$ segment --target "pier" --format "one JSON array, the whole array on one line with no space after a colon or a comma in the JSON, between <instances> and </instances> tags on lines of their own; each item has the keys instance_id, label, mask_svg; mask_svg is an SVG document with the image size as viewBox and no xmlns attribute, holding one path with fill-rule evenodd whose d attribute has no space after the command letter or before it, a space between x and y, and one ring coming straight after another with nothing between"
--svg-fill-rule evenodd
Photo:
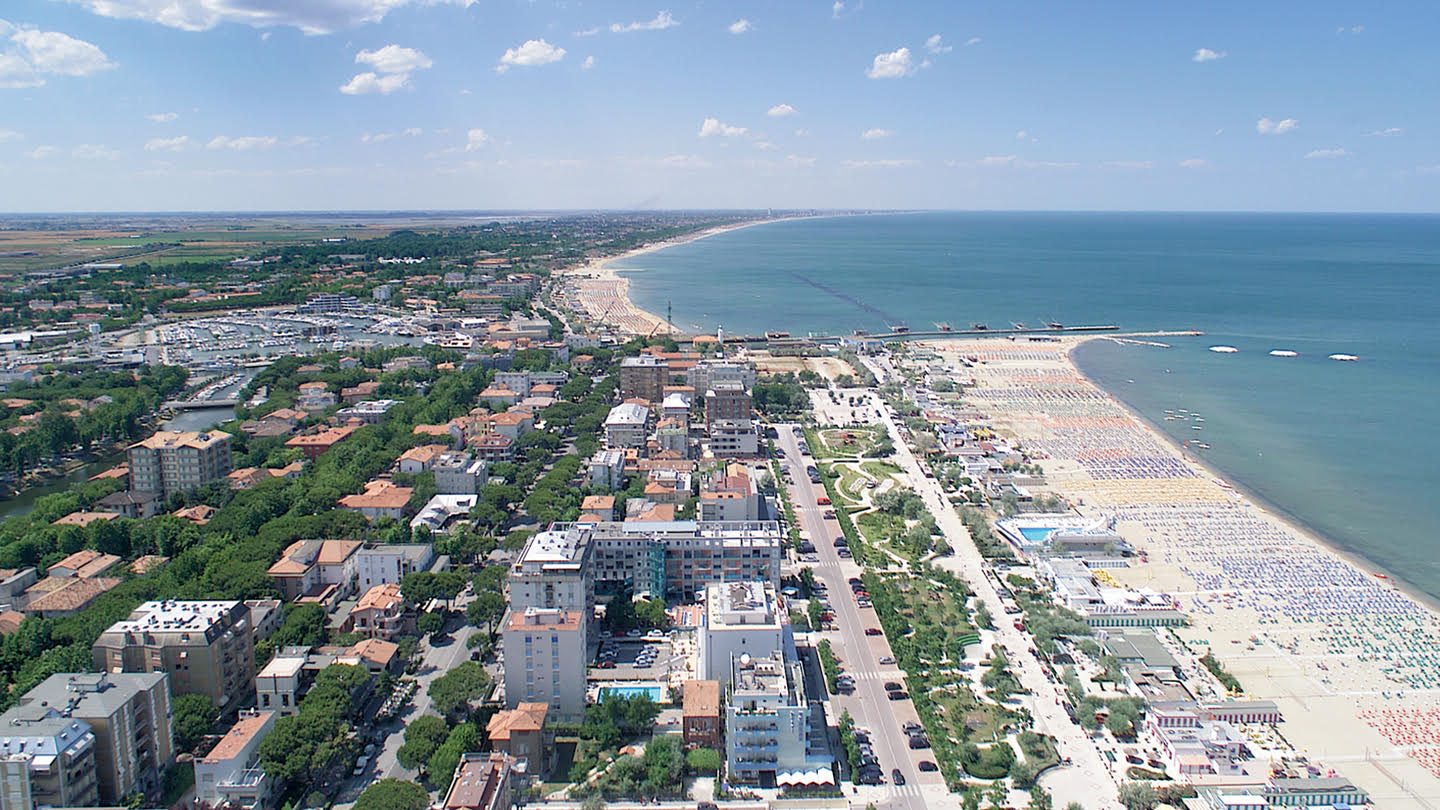
<instances>
[{"instance_id":1,"label":"pier","mask_svg":"<svg viewBox=\"0 0 1440 810\"><path fill-rule=\"evenodd\" d=\"M830 345L846 342L856 342L874 340L885 342L959 337L1022 336L1038 337L1071 334L1118 332L1121 326L1114 324L1051 327L987 329L964 329L917 331L909 330L859 334L848 336L814 336L802 338L784 338L796 340L806 340L812 343ZM764 345L775 339L767 336L728 336L723 340L727 344Z\"/></svg>"},{"instance_id":2,"label":"pier","mask_svg":"<svg viewBox=\"0 0 1440 810\"><path fill-rule=\"evenodd\" d=\"M236 398L228 398L226 399L206 399L176 400L164 401L162 408L176 410L186 410L223 407L234 407L240 404L240 400Z\"/></svg>"}]
</instances>

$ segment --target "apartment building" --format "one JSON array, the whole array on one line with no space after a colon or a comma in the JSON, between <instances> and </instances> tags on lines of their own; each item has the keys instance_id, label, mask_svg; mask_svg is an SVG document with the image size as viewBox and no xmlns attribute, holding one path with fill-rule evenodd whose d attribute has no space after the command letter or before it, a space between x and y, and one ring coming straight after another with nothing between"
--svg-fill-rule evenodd
<instances>
[{"instance_id":1,"label":"apartment building","mask_svg":"<svg viewBox=\"0 0 1440 810\"><path fill-rule=\"evenodd\" d=\"M757 379L757 371L751 364L729 361L703 360L687 371L687 380L690 386L698 392L705 391L722 385L733 384L747 389L752 387Z\"/></svg>"},{"instance_id":2,"label":"apartment building","mask_svg":"<svg viewBox=\"0 0 1440 810\"><path fill-rule=\"evenodd\" d=\"M772 583L755 581L713 584L707 587L701 626L697 635L700 676L729 686L732 672L732 659L747 654L753 658L770 658L778 655L787 660L795 660L793 629Z\"/></svg>"},{"instance_id":3,"label":"apartment building","mask_svg":"<svg viewBox=\"0 0 1440 810\"><path fill-rule=\"evenodd\" d=\"M362 592L377 585L391 583L398 584L406 574L431 570L436 561L433 545L412 543L408 544L384 544L359 550L355 556L356 584Z\"/></svg>"},{"instance_id":4,"label":"apartment building","mask_svg":"<svg viewBox=\"0 0 1440 810\"><path fill-rule=\"evenodd\" d=\"M415 614L407 606L397 583L387 583L373 586L364 593L354 608L350 611L348 619L352 631L368 638L392 640L403 634L415 632Z\"/></svg>"},{"instance_id":5,"label":"apartment building","mask_svg":"<svg viewBox=\"0 0 1440 810\"><path fill-rule=\"evenodd\" d=\"M720 700L721 688L718 680L687 680L682 683L682 731L684 744L688 749L697 747L719 750L722 739Z\"/></svg>"},{"instance_id":6,"label":"apartment building","mask_svg":"<svg viewBox=\"0 0 1440 810\"><path fill-rule=\"evenodd\" d=\"M241 601L187 601L168 600L147 602L99 636L91 649L97 672L167 672L172 694L204 694L224 711L246 700L254 690L253 634L248 607Z\"/></svg>"},{"instance_id":7,"label":"apartment building","mask_svg":"<svg viewBox=\"0 0 1440 810\"><path fill-rule=\"evenodd\" d=\"M441 810L509 810L512 806L512 784L516 764L513 758L502 752L468 753L463 755L454 775Z\"/></svg>"},{"instance_id":8,"label":"apartment building","mask_svg":"<svg viewBox=\"0 0 1440 810\"><path fill-rule=\"evenodd\" d=\"M641 448L645 446L647 436L650 412L643 406L637 403L627 402L616 406L611 409L604 423L604 435L607 449L613 450L629 448Z\"/></svg>"},{"instance_id":9,"label":"apartment building","mask_svg":"<svg viewBox=\"0 0 1440 810\"><path fill-rule=\"evenodd\" d=\"M662 359L651 355L623 358L619 372L619 392L622 399L640 398L653 403L662 402L664 397L664 387L669 377L669 365Z\"/></svg>"},{"instance_id":10,"label":"apartment building","mask_svg":"<svg viewBox=\"0 0 1440 810\"><path fill-rule=\"evenodd\" d=\"M437 494L477 494L488 482L488 462L465 453L445 453L436 457L431 463L430 469L433 473Z\"/></svg>"},{"instance_id":11,"label":"apartment building","mask_svg":"<svg viewBox=\"0 0 1440 810\"><path fill-rule=\"evenodd\" d=\"M95 764L96 739L88 723L82 720L64 717L52 707L32 706L16 706L0 715L0 724L5 730L5 736L0 737L0 807L4 810L30 810L37 807L72 807L95 806L98 802L98 783Z\"/></svg>"},{"instance_id":12,"label":"apartment building","mask_svg":"<svg viewBox=\"0 0 1440 810\"><path fill-rule=\"evenodd\" d=\"M300 540L287 547L278 560L266 572L275 582L285 599L289 601L316 601L330 606L354 593L357 576L357 556L363 544L358 541L330 540Z\"/></svg>"},{"instance_id":13,"label":"apartment building","mask_svg":"<svg viewBox=\"0 0 1440 810\"><path fill-rule=\"evenodd\" d=\"M130 474L130 489L137 492L153 493L163 498L224 478L232 469L230 435L221 431L197 432L159 431L150 437L130 446L128 454Z\"/></svg>"},{"instance_id":14,"label":"apartment building","mask_svg":"<svg viewBox=\"0 0 1440 810\"><path fill-rule=\"evenodd\" d=\"M95 739L94 765L98 780L98 798L102 804L122 805L126 796L139 792L154 802L161 796L161 772L174 758L169 684L166 673L62 673L53 675L30 690L18 702L19 709L44 708L56 711L63 717L80 720L88 724Z\"/></svg>"},{"instance_id":15,"label":"apartment building","mask_svg":"<svg viewBox=\"0 0 1440 810\"><path fill-rule=\"evenodd\" d=\"M496 712L487 723L487 737L495 750L509 754L518 764L522 764L526 773L531 776L543 778L550 770L555 750L554 743L554 731L546 728L548 704L520 702L516 709Z\"/></svg>"},{"instance_id":16,"label":"apartment building","mask_svg":"<svg viewBox=\"0 0 1440 810\"><path fill-rule=\"evenodd\" d=\"M749 389L737 383L719 383L714 387L708 389L704 396L705 419L708 426L719 420L747 420L751 418L752 404L752 396Z\"/></svg>"},{"instance_id":17,"label":"apartment building","mask_svg":"<svg viewBox=\"0 0 1440 810\"><path fill-rule=\"evenodd\" d=\"M194 760L195 782L195 798L202 806L234 808L241 810L256 810L267 807L276 788L276 780L267 776L259 764L259 745L274 728L278 714L272 711L245 710L241 712L239 720L205 757Z\"/></svg>"},{"instance_id":18,"label":"apartment building","mask_svg":"<svg viewBox=\"0 0 1440 810\"><path fill-rule=\"evenodd\" d=\"M621 586L628 586L633 594L645 591L689 598L712 583L760 581L779 585L783 533L777 521L629 521L597 523L591 525L594 562L591 567L596 590L608 593ZM555 529L566 529L566 524L556 524Z\"/></svg>"},{"instance_id":19,"label":"apartment building","mask_svg":"<svg viewBox=\"0 0 1440 810\"><path fill-rule=\"evenodd\" d=\"M726 741L727 777L734 782L775 786L784 774L808 770L807 744L809 733L809 707L806 699L802 665L797 662L787 664L782 655L763 658L741 655L732 659L730 681L732 685L726 712Z\"/></svg>"},{"instance_id":20,"label":"apartment building","mask_svg":"<svg viewBox=\"0 0 1440 810\"><path fill-rule=\"evenodd\" d=\"M586 613L530 607L522 610L511 610L507 616L502 634L506 658L504 670L506 708L515 709L522 703L545 703L556 719L562 722L578 722L585 709L587 628Z\"/></svg>"},{"instance_id":21,"label":"apartment building","mask_svg":"<svg viewBox=\"0 0 1440 810\"><path fill-rule=\"evenodd\" d=\"M708 424L709 447L712 455L718 458L731 457L753 457L759 455L759 437L750 419L717 419Z\"/></svg>"},{"instance_id":22,"label":"apartment building","mask_svg":"<svg viewBox=\"0 0 1440 810\"><path fill-rule=\"evenodd\" d=\"M506 586L508 602L512 610L523 611L528 608L554 609L577 612L589 617L595 601L591 562L593 558L592 531L587 524L575 524L564 529L541 532L531 537L513 563Z\"/></svg>"}]
</instances>

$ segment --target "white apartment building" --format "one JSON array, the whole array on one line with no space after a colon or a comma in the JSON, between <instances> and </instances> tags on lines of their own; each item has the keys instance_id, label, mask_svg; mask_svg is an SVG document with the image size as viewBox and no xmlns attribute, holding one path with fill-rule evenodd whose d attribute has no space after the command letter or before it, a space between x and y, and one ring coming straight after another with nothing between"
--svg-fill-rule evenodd
<instances>
[{"instance_id":1,"label":"white apartment building","mask_svg":"<svg viewBox=\"0 0 1440 810\"><path fill-rule=\"evenodd\" d=\"M716 419L708 425L710 453L716 457L751 457L759 454L759 437L750 419Z\"/></svg>"},{"instance_id":2,"label":"white apartment building","mask_svg":"<svg viewBox=\"0 0 1440 810\"><path fill-rule=\"evenodd\" d=\"M797 662L788 664L780 654L763 659L742 655L732 660L730 697L726 709L726 744L727 774L730 780L741 783L775 785L784 775L811 769L806 747L809 733L809 709L805 693L802 665Z\"/></svg>"},{"instance_id":3,"label":"white apartment building","mask_svg":"<svg viewBox=\"0 0 1440 810\"><path fill-rule=\"evenodd\" d=\"M262 741L273 730L278 714L272 711L243 710L237 722L206 756L194 761L196 801L212 807L226 806L252 810L267 807L276 787L275 780L266 775L259 763L259 748Z\"/></svg>"},{"instance_id":4,"label":"white apartment building","mask_svg":"<svg viewBox=\"0 0 1440 810\"><path fill-rule=\"evenodd\" d=\"M777 597L774 585L767 582L752 581L709 585L705 590L704 623L697 635L701 679L716 680L727 686L732 676L732 660L747 654L753 659L770 658L778 655L787 660L796 660L792 627Z\"/></svg>"},{"instance_id":5,"label":"white apartment building","mask_svg":"<svg viewBox=\"0 0 1440 810\"><path fill-rule=\"evenodd\" d=\"M306 653L293 654L284 651L271 660L257 676L255 685L257 706L260 710L273 712L282 717L298 714L298 705L307 658Z\"/></svg>"},{"instance_id":6,"label":"white apartment building","mask_svg":"<svg viewBox=\"0 0 1440 810\"><path fill-rule=\"evenodd\" d=\"M624 454L618 450L604 450L596 453L589 462L589 472L588 479L591 487L612 491L618 490L624 487Z\"/></svg>"},{"instance_id":7,"label":"white apartment building","mask_svg":"<svg viewBox=\"0 0 1440 810\"><path fill-rule=\"evenodd\" d=\"M635 403L623 403L611 409L604 423L606 445L607 449L640 448L645 446L648 431L649 411L644 407Z\"/></svg>"},{"instance_id":8,"label":"white apartment building","mask_svg":"<svg viewBox=\"0 0 1440 810\"><path fill-rule=\"evenodd\" d=\"M523 702L548 704L552 715L562 722L577 722L582 718L585 706L587 622L584 613L531 607L521 611L511 610L507 617L502 635L505 654L504 678L506 708L513 709Z\"/></svg>"},{"instance_id":9,"label":"white apartment building","mask_svg":"<svg viewBox=\"0 0 1440 810\"><path fill-rule=\"evenodd\" d=\"M627 584L633 593L647 592L684 596L687 600L710 584L758 581L779 584L783 533L777 521L630 521L593 523L594 562L590 569L597 589L608 590Z\"/></svg>"},{"instance_id":10,"label":"white apartment building","mask_svg":"<svg viewBox=\"0 0 1440 810\"><path fill-rule=\"evenodd\" d=\"M592 528L586 524L574 524L565 529L540 532L530 538L513 564L506 586L508 602L512 610L523 611L528 608L553 609L576 612L589 617L595 603L594 586L590 568L592 557Z\"/></svg>"}]
</instances>

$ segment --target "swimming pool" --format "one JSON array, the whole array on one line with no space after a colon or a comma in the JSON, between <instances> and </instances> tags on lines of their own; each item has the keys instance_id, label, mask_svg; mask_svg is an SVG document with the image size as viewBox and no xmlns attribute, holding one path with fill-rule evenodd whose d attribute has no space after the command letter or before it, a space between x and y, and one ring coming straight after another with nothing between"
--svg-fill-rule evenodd
<instances>
[{"instance_id":1,"label":"swimming pool","mask_svg":"<svg viewBox=\"0 0 1440 810\"><path fill-rule=\"evenodd\" d=\"M1057 527L1019 527L1017 531L1028 541L1038 543L1044 542L1050 533L1056 530Z\"/></svg>"},{"instance_id":2,"label":"swimming pool","mask_svg":"<svg viewBox=\"0 0 1440 810\"><path fill-rule=\"evenodd\" d=\"M599 691L602 699L610 693L620 697L628 698L642 695L648 697L657 704L667 702L666 687L655 685L622 685L620 686L609 686L601 687Z\"/></svg>"}]
</instances>

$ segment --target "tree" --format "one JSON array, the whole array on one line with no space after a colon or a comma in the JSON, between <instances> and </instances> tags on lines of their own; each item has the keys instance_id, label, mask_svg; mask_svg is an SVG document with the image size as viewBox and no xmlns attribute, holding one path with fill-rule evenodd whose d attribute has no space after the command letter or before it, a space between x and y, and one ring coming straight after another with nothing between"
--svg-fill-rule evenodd
<instances>
[{"instance_id":1,"label":"tree","mask_svg":"<svg viewBox=\"0 0 1440 810\"><path fill-rule=\"evenodd\" d=\"M643 759L645 770L644 790L647 795L656 796L667 796L679 794L686 761L677 736L671 735L653 737L646 747Z\"/></svg>"},{"instance_id":2,"label":"tree","mask_svg":"<svg viewBox=\"0 0 1440 810\"><path fill-rule=\"evenodd\" d=\"M717 750L705 748L696 748L689 751L686 755L686 762L691 771L702 774L717 774L723 760Z\"/></svg>"},{"instance_id":3,"label":"tree","mask_svg":"<svg viewBox=\"0 0 1440 810\"><path fill-rule=\"evenodd\" d=\"M1030 800L1027 806L1027 810L1052 810L1053 804L1053 800L1049 793L1044 790L1040 785L1037 784L1032 786L1030 793Z\"/></svg>"},{"instance_id":4,"label":"tree","mask_svg":"<svg viewBox=\"0 0 1440 810\"><path fill-rule=\"evenodd\" d=\"M418 769L424 766L434 752L448 737L448 725L441 717L426 714L411 722L404 732L404 742L397 751L397 761L408 769Z\"/></svg>"},{"instance_id":5,"label":"tree","mask_svg":"<svg viewBox=\"0 0 1440 810\"><path fill-rule=\"evenodd\" d=\"M478 591L475 598L466 608L466 617L470 624L478 627L482 626L492 630L495 624L504 614L507 605L503 595L492 591Z\"/></svg>"},{"instance_id":6,"label":"tree","mask_svg":"<svg viewBox=\"0 0 1440 810\"><path fill-rule=\"evenodd\" d=\"M429 794L424 788L413 782L394 779L384 779L368 786L358 798L353 806L355 810L425 810L429 804Z\"/></svg>"},{"instance_id":7,"label":"tree","mask_svg":"<svg viewBox=\"0 0 1440 810\"><path fill-rule=\"evenodd\" d=\"M478 749L480 735L478 727L469 722L455 727L449 734L444 743L439 746L428 760L426 770L430 782L438 784L447 784L464 754Z\"/></svg>"},{"instance_id":8,"label":"tree","mask_svg":"<svg viewBox=\"0 0 1440 810\"><path fill-rule=\"evenodd\" d=\"M444 622L444 616L442 612L436 611L422 613L417 619L417 630L422 635L430 635L438 632L443 628Z\"/></svg>"},{"instance_id":9,"label":"tree","mask_svg":"<svg viewBox=\"0 0 1440 810\"><path fill-rule=\"evenodd\" d=\"M457 572L416 572L404 575L401 582L401 592L409 602L416 605L424 605L435 599L451 600L465 587L466 579L464 575Z\"/></svg>"},{"instance_id":10,"label":"tree","mask_svg":"<svg viewBox=\"0 0 1440 810\"><path fill-rule=\"evenodd\" d=\"M1018 789L1028 789L1034 786L1038 773L1036 766L1028 759L1021 758L1014 761L1010 766L1009 775Z\"/></svg>"},{"instance_id":11,"label":"tree","mask_svg":"<svg viewBox=\"0 0 1440 810\"><path fill-rule=\"evenodd\" d=\"M1153 810L1159 800L1158 792L1149 784L1142 782L1127 782L1119 786L1118 798L1121 804L1128 810Z\"/></svg>"},{"instance_id":12,"label":"tree","mask_svg":"<svg viewBox=\"0 0 1440 810\"><path fill-rule=\"evenodd\" d=\"M458 715L468 708L471 701L481 699L489 685L489 677L479 662L467 661L432 681L427 691L434 707L442 716L449 717Z\"/></svg>"},{"instance_id":13,"label":"tree","mask_svg":"<svg viewBox=\"0 0 1440 810\"><path fill-rule=\"evenodd\" d=\"M174 741L180 751L192 751L204 736L210 732L221 713L209 697L197 694L183 694L175 697L171 703L173 722Z\"/></svg>"}]
</instances>

